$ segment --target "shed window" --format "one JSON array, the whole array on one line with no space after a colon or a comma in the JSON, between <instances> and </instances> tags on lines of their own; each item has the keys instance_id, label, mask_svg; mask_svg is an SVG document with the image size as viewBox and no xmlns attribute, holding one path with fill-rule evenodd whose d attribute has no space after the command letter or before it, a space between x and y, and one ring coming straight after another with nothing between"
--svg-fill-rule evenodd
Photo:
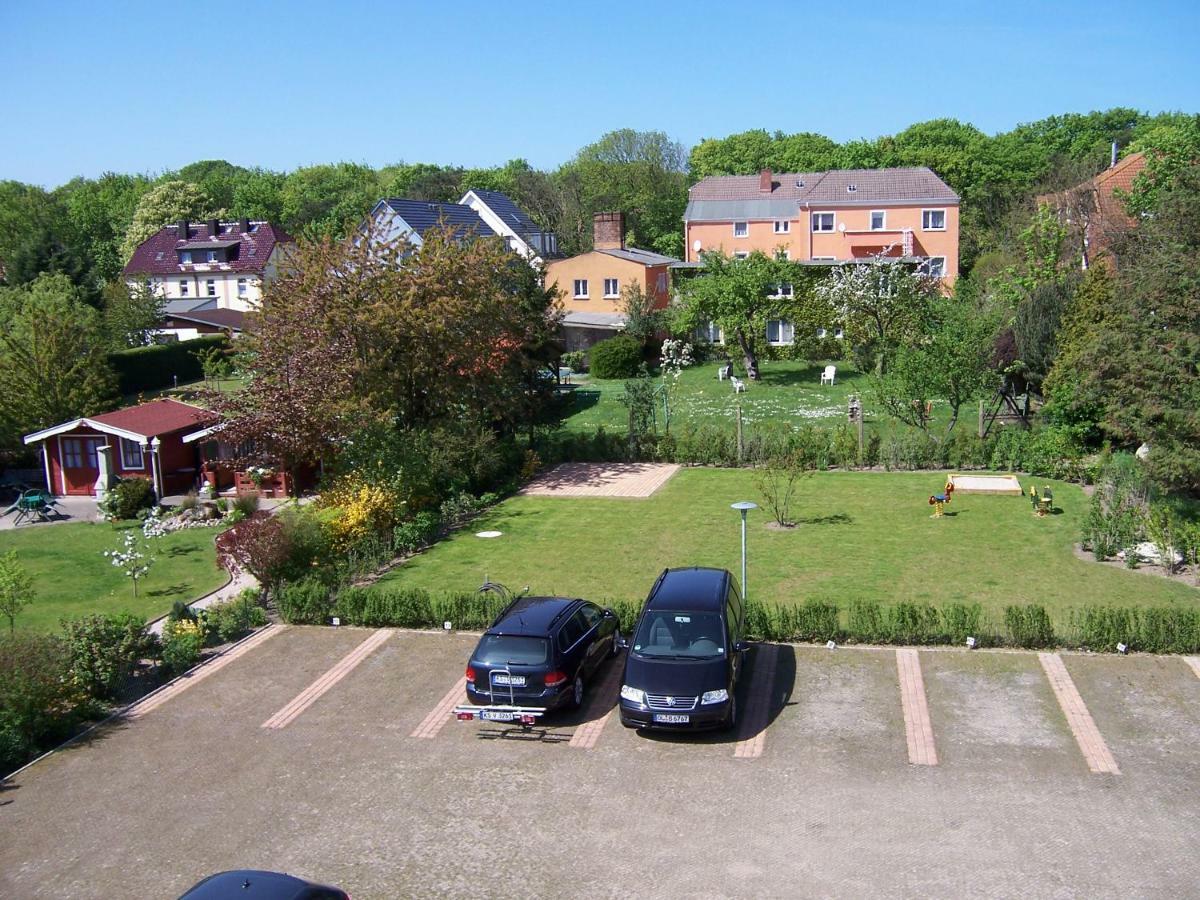
<instances>
[{"instance_id":1,"label":"shed window","mask_svg":"<svg viewBox=\"0 0 1200 900\"><path fill-rule=\"evenodd\" d=\"M144 469L144 459L142 446L136 442L121 438L121 455L122 467L125 469Z\"/></svg>"}]
</instances>

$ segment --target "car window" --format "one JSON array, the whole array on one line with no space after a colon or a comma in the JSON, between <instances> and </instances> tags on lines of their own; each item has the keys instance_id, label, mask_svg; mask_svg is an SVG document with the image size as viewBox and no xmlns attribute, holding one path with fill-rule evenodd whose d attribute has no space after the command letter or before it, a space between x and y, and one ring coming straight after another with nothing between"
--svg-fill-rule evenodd
<instances>
[{"instance_id":1,"label":"car window","mask_svg":"<svg viewBox=\"0 0 1200 900\"><path fill-rule=\"evenodd\" d=\"M545 663L548 657L548 642L543 638L526 636L485 634L481 640L475 656L481 664L499 666L510 664L537 665Z\"/></svg>"},{"instance_id":2,"label":"car window","mask_svg":"<svg viewBox=\"0 0 1200 900\"><path fill-rule=\"evenodd\" d=\"M597 624L603 616L599 608L591 604L585 604L579 611L589 629Z\"/></svg>"},{"instance_id":3,"label":"car window","mask_svg":"<svg viewBox=\"0 0 1200 900\"><path fill-rule=\"evenodd\" d=\"M634 652L644 656L686 658L711 658L725 655L725 634L720 615L716 613L649 610L641 619L632 645Z\"/></svg>"}]
</instances>

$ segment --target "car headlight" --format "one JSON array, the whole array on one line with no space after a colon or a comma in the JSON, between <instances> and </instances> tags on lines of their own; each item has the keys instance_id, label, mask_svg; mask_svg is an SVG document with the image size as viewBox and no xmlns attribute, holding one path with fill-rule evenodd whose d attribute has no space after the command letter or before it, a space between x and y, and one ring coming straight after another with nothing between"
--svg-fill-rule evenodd
<instances>
[{"instance_id":1,"label":"car headlight","mask_svg":"<svg viewBox=\"0 0 1200 900\"><path fill-rule=\"evenodd\" d=\"M708 691L703 694L701 700L702 705L714 704L724 702L728 700L728 691L725 689L717 689L719 690Z\"/></svg>"},{"instance_id":2,"label":"car headlight","mask_svg":"<svg viewBox=\"0 0 1200 900\"><path fill-rule=\"evenodd\" d=\"M645 694L644 690L635 688L628 685L623 685L620 694L622 698L638 704L645 704Z\"/></svg>"}]
</instances>

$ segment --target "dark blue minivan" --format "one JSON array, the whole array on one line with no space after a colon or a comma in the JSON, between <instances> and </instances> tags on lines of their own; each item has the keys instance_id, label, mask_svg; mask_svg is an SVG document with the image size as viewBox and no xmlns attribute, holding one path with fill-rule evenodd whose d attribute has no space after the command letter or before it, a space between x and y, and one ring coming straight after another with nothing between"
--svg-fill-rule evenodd
<instances>
[{"instance_id":1,"label":"dark blue minivan","mask_svg":"<svg viewBox=\"0 0 1200 900\"><path fill-rule=\"evenodd\" d=\"M620 697L620 717L626 727L676 729L732 728L737 720L736 689L749 645L744 639L745 613L735 578L725 569L698 568L666 569L653 585L629 642Z\"/></svg>"}]
</instances>

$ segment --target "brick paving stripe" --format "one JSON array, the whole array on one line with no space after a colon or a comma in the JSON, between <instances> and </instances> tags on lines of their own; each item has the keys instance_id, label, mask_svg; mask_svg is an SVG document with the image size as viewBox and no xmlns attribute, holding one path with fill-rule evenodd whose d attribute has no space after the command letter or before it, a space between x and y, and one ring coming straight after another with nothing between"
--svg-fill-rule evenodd
<instances>
[{"instance_id":1,"label":"brick paving stripe","mask_svg":"<svg viewBox=\"0 0 1200 900\"><path fill-rule=\"evenodd\" d=\"M380 629L364 641L333 667L262 724L261 728L274 729L282 729L297 718L335 685L348 675L368 656L394 634L393 629Z\"/></svg>"},{"instance_id":2,"label":"brick paving stripe","mask_svg":"<svg viewBox=\"0 0 1200 900\"><path fill-rule=\"evenodd\" d=\"M909 762L915 765L939 765L923 680L918 651L911 649L897 649L896 655L907 741Z\"/></svg>"},{"instance_id":3,"label":"brick paving stripe","mask_svg":"<svg viewBox=\"0 0 1200 900\"><path fill-rule=\"evenodd\" d=\"M214 658L130 707L125 714L126 719L137 719L152 711L187 689L203 680L286 629L288 625L272 623L242 641L226 652Z\"/></svg>"},{"instance_id":4,"label":"brick paving stripe","mask_svg":"<svg viewBox=\"0 0 1200 900\"><path fill-rule=\"evenodd\" d=\"M1038 653L1042 666L1079 747L1091 772L1097 774L1119 774L1119 769L1063 662L1058 653Z\"/></svg>"},{"instance_id":5,"label":"brick paving stripe","mask_svg":"<svg viewBox=\"0 0 1200 900\"><path fill-rule=\"evenodd\" d=\"M619 659L608 663L608 671L602 682L594 688L588 706L590 714L596 705L611 701L615 702L602 716L587 721L577 727L569 742L569 746L579 749L591 749L595 747L603 730L616 708L616 695L619 691L619 683L624 671Z\"/></svg>"},{"instance_id":6,"label":"brick paving stripe","mask_svg":"<svg viewBox=\"0 0 1200 900\"><path fill-rule=\"evenodd\" d=\"M1182 658L1189 666L1197 677L1200 678L1200 657L1191 656Z\"/></svg>"},{"instance_id":7,"label":"brick paving stripe","mask_svg":"<svg viewBox=\"0 0 1200 900\"><path fill-rule=\"evenodd\" d=\"M430 739L436 737L448 721L452 711L458 704L466 702L465 691L466 679L463 675L410 735L414 738Z\"/></svg>"},{"instance_id":8,"label":"brick paving stripe","mask_svg":"<svg viewBox=\"0 0 1200 900\"><path fill-rule=\"evenodd\" d=\"M745 736L735 744L734 758L751 759L760 758L764 750L774 686L778 655L778 648L772 646L769 653L763 647L764 665L761 677L755 672L750 685L752 691L741 727L741 733Z\"/></svg>"}]
</instances>

